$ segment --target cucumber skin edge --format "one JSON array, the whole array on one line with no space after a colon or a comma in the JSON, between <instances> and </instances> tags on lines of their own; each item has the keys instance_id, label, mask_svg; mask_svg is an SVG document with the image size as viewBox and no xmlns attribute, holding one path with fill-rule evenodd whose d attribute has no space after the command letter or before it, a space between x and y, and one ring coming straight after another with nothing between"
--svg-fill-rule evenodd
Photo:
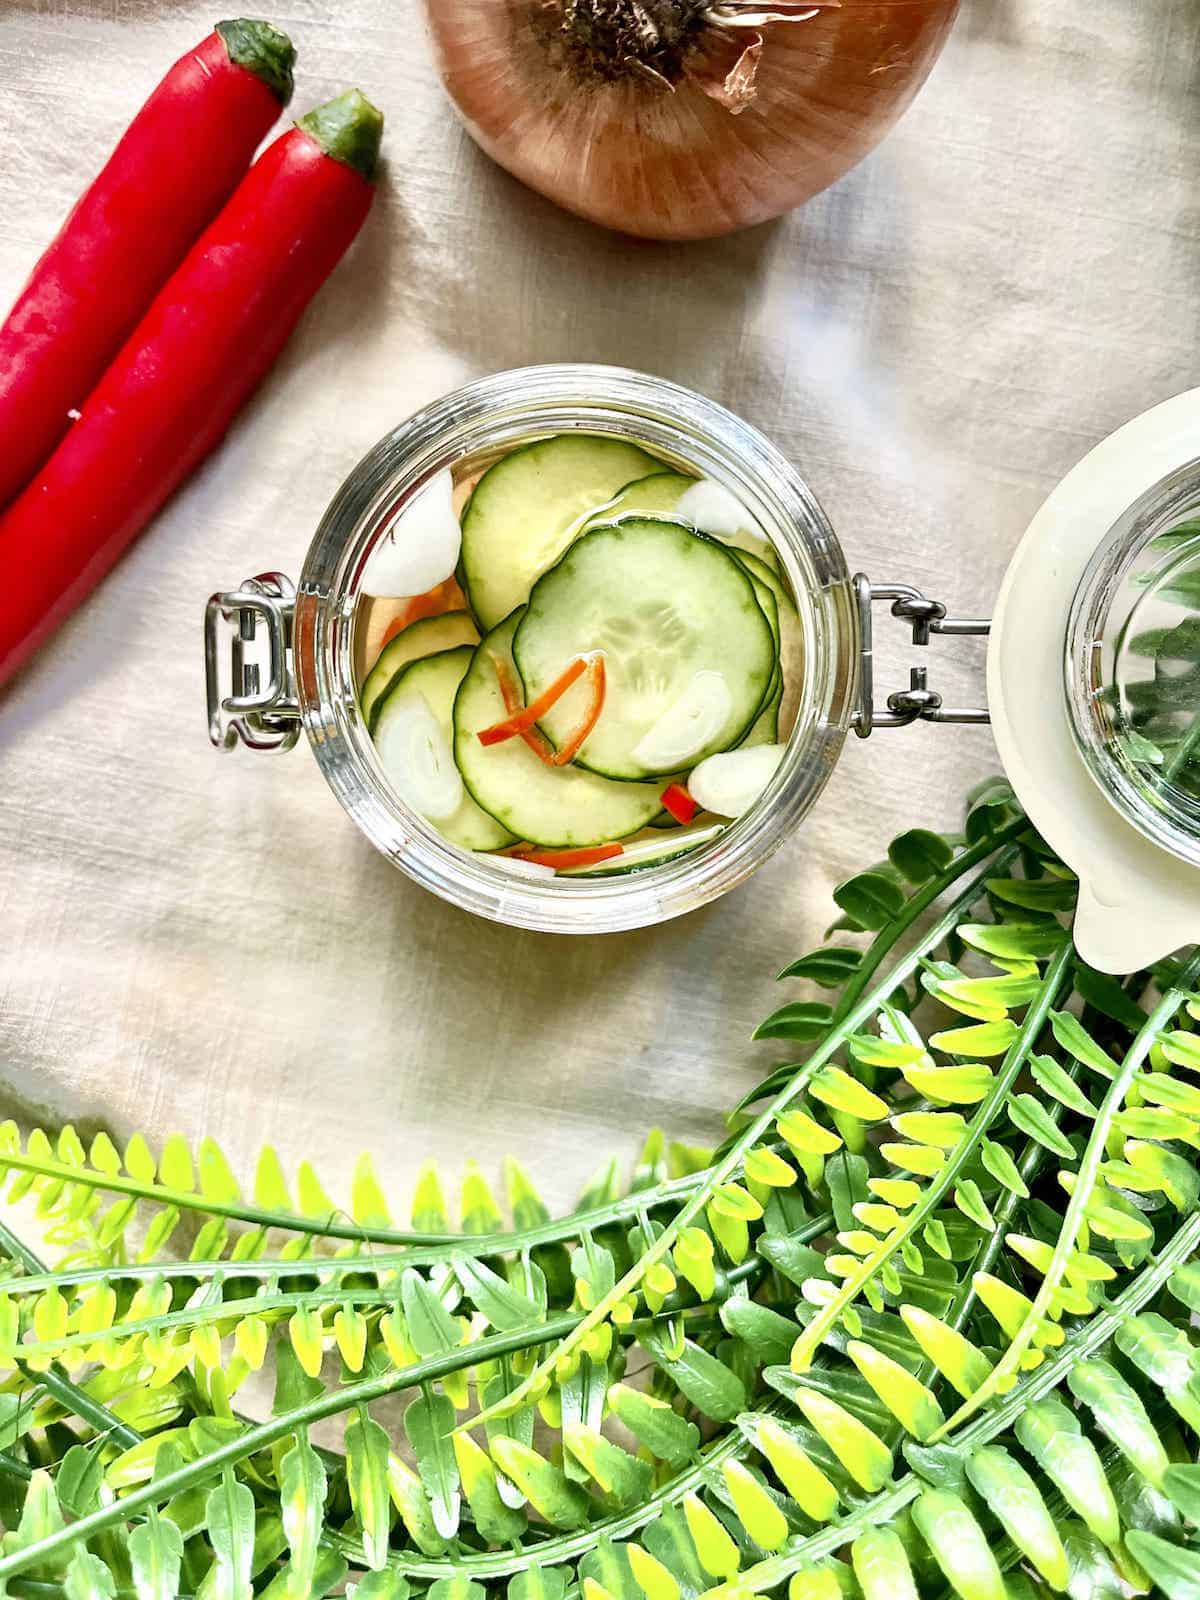
<instances>
[{"instance_id":1,"label":"cucumber skin edge","mask_svg":"<svg viewBox=\"0 0 1200 1600\"><path fill-rule=\"evenodd\" d=\"M776 664L781 663L781 648L759 603L750 572L737 557L737 552L713 536L704 533L682 520L666 516L641 515L634 513L613 523L601 523L589 529L569 545L556 562L537 579L534 590L577 551L582 544L596 535L608 532L626 522L660 522L686 530L691 537L720 551L745 581L752 602L771 638L774 661L763 682L762 689L753 711L732 741L722 750L734 750L748 735L767 703ZM582 770L613 782L638 783L660 782L665 785L680 778L681 773L645 774L639 776L603 771L577 756L572 763ZM513 634L510 652L515 669L528 701L528 685L520 668L516 648L521 626L525 619L523 615ZM517 608L527 615L533 595L533 590L524 606ZM553 744L550 734L538 724L544 735Z\"/></svg>"}]
</instances>

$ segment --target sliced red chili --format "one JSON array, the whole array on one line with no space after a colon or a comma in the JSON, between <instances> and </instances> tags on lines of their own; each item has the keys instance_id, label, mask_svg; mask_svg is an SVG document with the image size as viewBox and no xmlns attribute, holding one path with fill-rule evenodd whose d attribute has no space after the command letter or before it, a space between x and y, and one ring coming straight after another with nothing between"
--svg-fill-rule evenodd
<instances>
[{"instance_id":1,"label":"sliced red chili","mask_svg":"<svg viewBox=\"0 0 1200 1600\"><path fill-rule=\"evenodd\" d=\"M506 664L492 655L509 716L476 734L482 745L491 746L515 737L522 737L546 764L561 767L570 763L594 728L603 708L606 691L606 674L603 654L598 653L576 657L551 685L531 704L520 710L516 688ZM554 751L536 730L536 723L584 673L588 676L591 691L587 705L574 729L558 750ZM536 747L529 738L532 733L542 742Z\"/></svg>"},{"instance_id":2,"label":"sliced red chili","mask_svg":"<svg viewBox=\"0 0 1200 1600\"><path fill-rule=\"evenodd\" d=\"M684 786L678 783L672 783L663 792L660 798L664 809L677 821L682 824L688 824L693 820L698 810L697 803Z\"/></svg>"},{"instance_id":3,"label":"sliced red chili","mask_svg":"<svg viewBox=\"0 0 1200 1600\"><path fill-rule=\"evenodd\" d=\"M509 665L503 658L489 651L489 655L496 673L501 694L510 716L521 709L522 700ZM533 728L523 731L520 735L523 741L534 754L547 765L554 764L554 750L540 730Z\"/></svg>"},{"instance_id":4,"label":"sliced red chili","mask_svg":"<svg viewBox=\"0 0 1200 1600\"><path fill-rule=\"evenodd\" d=\"M611 859L624 853L623 846L617 842L603 845L573 849L555 850L523 849L509 852L514 858L560 870L585 867Z\"/></svg>"}]
</instances>

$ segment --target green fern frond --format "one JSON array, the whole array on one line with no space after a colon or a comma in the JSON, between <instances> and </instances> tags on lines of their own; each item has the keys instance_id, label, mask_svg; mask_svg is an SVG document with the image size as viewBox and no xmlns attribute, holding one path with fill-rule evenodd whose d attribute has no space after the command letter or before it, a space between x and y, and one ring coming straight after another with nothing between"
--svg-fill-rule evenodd
<instances>
[{"instance_id":1,"label":"green fern frond","mask_svg":"<svg viewBox=\"0 0 1200 1600\"><path fill-rule=\"evenodd\" d=\"M710 1155L649 1137L627 1182L607 1163L569 1216L553 1219L522 1168L507 1166L502 1208L479 1169L467 1167L453 1231L446 1186L431 1167L418 1175L410 1230L395 1228L381 1177L361 1162L342 1210L306 1163L291 1176L267 1150L244 1193L216 1145L95 1139L0 1130L9 1199L31 1198L61 1259L54 1270L0 1225L10 1270L0 1286L0 1575L9 1593L171 1599L252 1593L281 1600L345 1589L367 1600L738 1600L787 1587L790 1600L894 1600L1195 1591L1200 1569L1200 1358L1191 1319L1200 1306L1200 1031L1200 958L1183 957L1120 985L1080 963L1065 925L1077 887L996 783L974 797L961 842L914 829L836 893L843 938L789 964L784 981L812 985L768 1017L758 1036L794 1049L730 1115L734 1132ZM239 1393L257 1371L274 1372L276 1401L265 1421L239 1414ZM187 1216L199 1225L190 1261L168 1255ZM314 1443L329 1420L340 1420L336 1451ZM391 1433L381 1402L401 1396Z\"/></svg>"}]
</instances>

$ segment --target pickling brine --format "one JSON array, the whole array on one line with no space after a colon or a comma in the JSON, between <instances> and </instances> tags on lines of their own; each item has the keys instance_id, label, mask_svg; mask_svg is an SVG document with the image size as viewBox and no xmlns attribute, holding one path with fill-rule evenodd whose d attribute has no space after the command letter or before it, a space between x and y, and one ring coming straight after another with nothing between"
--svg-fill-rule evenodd
<instances>
[{"instance_id":1,"label":"pickling brine","mask_svg":"<svg viewBox=\"0 0 1200 1600\"><path fill-rule=\"evenodd\" d=\"M652 866L705 844L756 803L772 779L795 719L803 670L803 635L795 600L772 546L751 514L727 488L622 438L574 432L551 435L438 475L409 500L369 556L356 617L355 658L359 705L387 779L406 804L462 850L487 853L522 874L613 874Z\"/></svg>"}]
</instances>

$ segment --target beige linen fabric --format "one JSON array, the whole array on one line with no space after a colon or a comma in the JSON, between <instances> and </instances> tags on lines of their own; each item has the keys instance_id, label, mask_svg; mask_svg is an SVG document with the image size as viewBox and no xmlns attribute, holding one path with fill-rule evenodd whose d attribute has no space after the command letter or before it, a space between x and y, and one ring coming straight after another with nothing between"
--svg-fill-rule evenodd
<instances>
[{"instance_id":1,"label":"beige linen fabric","mask_svg":"<svg viewBox=\"0 0 1200 1600\"><path fill-rule=\"evenodd\" d=\"M206 594L271 566L295 573L322 509L360 453L408 412L467 378L530 361L596 360L644 366L709 393L763 427L800 465L835 523L853 566L922 585L966 612L987 612L1010 552L1043 495L1088 446L1130 415L1197 381L1200 117L1193 76L1200 22L1193 0L968 0L944 57L908 118L865 165L795 216L735 238L690 247L653 247L597 232L523 190L479 155L456 126L432 73L413 0L283 0L274 14L299 46L299 109L357 82L387 113L387 168L370 225L223 448L0 703L0 1099L22 1114L218 1138L242 1173L268 1137L290 1165L307 1153L339 1193L358 1149L373 1150L402 1209L419 1159L432 1154L456 1172L473 1155L492 1173L506 1150L520 1156L561 1203L610 1149L629 1154L652 1123L695 1142L717 1136L719 1114L781 1054L748 1041L754 1024L792 992L773 973L820 937L833 884L908 824L955 825L963 791L996 762L987 730L924 729L852 743L805 829L752 883L719 904L667 927L605 939L551 939L480 923L422 893L372 851L341 811L304 747L283 758L216 755L204 735L200 616ZM7 306L42 246L160 73L218 14L195 0L0 0L0 300ZM982 694L982 648L965 642L931 661L935 684L959 703ZM889 649L883 687L898 676L904 652Z\"/></svg>"}]
</instances>

